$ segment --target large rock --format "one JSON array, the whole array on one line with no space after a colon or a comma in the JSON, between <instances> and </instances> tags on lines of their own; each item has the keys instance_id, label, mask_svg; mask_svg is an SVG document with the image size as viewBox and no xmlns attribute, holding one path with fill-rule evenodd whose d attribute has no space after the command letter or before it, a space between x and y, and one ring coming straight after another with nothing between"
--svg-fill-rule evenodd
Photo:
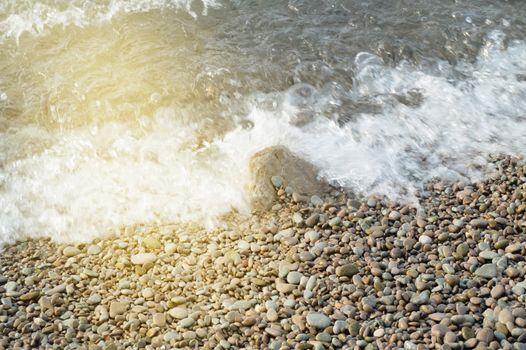
<instances>
[{"instance_id":1,"label":"large rock","mask_svg":"<svg viewBox=\"0 0 526 350\"><path fill-rule=\"evenodd\" d=\"M318 169L313 165L295 155L286 148L282 146L274 146L265 149L257 153L251 158L249 166L251 177L248 189L252 207L256 211L268 210L276 200L276 190L275 185L280 185L283 187L291 187L293 191L303 195L319 195L329 191L331 187L326 183L318 178Z\"/></svg>"}]
</instances>

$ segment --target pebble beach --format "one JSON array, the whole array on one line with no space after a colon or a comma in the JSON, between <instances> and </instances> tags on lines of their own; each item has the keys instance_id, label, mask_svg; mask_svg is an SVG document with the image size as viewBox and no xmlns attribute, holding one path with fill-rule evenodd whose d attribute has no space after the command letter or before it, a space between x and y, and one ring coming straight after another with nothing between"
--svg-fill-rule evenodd
<instances>
[{"instance_id":1,"label":"pebble beach","mask_svg":"<svg viewBox=\"0 0 526 350\"><path fill-rule=\"evenodd\" d=\"M224 226L213 230L206 230L196 225L138 225L123 227L107 236L87 244L61 245L45 239L27 239L4 247L0 255L0 349L331 349L526 349L526 162L510 157L493 158L487 179L481 182L430 182L418 195L419 204L398 204L381 197L369 196L364 198L335 189L326 196L304 196L282 186L282 178L270 178L276 188L277 200L270 210L247 217L235 214L225 217Z\"/></svg>"}]
</instances>

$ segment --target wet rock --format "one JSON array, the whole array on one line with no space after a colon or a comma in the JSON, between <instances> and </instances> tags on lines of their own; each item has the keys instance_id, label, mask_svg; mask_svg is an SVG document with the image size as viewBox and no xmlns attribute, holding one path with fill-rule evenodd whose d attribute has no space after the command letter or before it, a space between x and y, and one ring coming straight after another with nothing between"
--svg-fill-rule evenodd
<instances>
[{"instance_id":1,"label":"wet rock","mask_svg":"<svg viewBox=\"0 0 526 350\"><path fill-rule=\"evenodd\" d=\"M270 208L276 199L275 187L271 179L277 180L277 176L282 179L282 183L280 187L291 187L297 192L308 195L322 194L330 190L328 185L318 179L318 171L314 166L295 155L283 146L273 146L265 149L257 153L251 158L249 166L251 177L248 193L250 194L250 199L252 206L255 210L266 210Z\"/></svg>"}]
</instances>

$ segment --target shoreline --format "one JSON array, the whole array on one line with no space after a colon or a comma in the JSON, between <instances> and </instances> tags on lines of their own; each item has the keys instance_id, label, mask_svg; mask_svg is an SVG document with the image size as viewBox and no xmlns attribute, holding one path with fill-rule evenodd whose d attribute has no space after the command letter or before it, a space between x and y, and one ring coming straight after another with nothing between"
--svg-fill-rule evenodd
<instances>
[{"instance_id":1,"label":"shoreline","mask_svg":"<svg viewBox=\"0 0 526 350\"><path fill-rule=\"evenodd\" d=\"M124 229L122 235L98 239L89 244L59 245L45 239L29 240L5 247L0 257L0 348L163 349L178 348L227 349L335 349L339 348L392 349L452 349L491 348L526 349L526 162L512 157L501 157L493 163L499 175L474 184L430 182L419 198L421 210L372 197L361 200L343 195L322 201L287 193L284 189L277 189L278 203L262 215L245 218L233 216L227 227L209 231L190 225L136 225Z\"/></svg>"}]
</instances>

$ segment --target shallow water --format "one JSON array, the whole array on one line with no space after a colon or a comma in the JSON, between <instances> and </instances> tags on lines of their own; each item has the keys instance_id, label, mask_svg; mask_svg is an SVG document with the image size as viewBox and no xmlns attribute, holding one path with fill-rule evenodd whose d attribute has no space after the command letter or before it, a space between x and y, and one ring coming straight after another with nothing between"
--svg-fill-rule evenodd
<instances>
[{"instance_id":1,"label":"shallow water","mask_svg":"<svg viewBox=\"0 0 526 350\"><path fill-rule=\"evenodd\" d=\"M22 236L48 236L58 240L86 240L109 231L115 226L143 222L196 221L207 226L217 225L217 218L232 209L245 213L250 211L245 190L250 156L268 145L283 144L320 167L320 175L335 184L368 194L378 193L410 201L423 182L432 178L476 178L490 153L526 154L526 3L522 1L322 1L193 1L189 0L37 1L7 0L0 5L0 243Z\"/></svg>"}]
</instances>

